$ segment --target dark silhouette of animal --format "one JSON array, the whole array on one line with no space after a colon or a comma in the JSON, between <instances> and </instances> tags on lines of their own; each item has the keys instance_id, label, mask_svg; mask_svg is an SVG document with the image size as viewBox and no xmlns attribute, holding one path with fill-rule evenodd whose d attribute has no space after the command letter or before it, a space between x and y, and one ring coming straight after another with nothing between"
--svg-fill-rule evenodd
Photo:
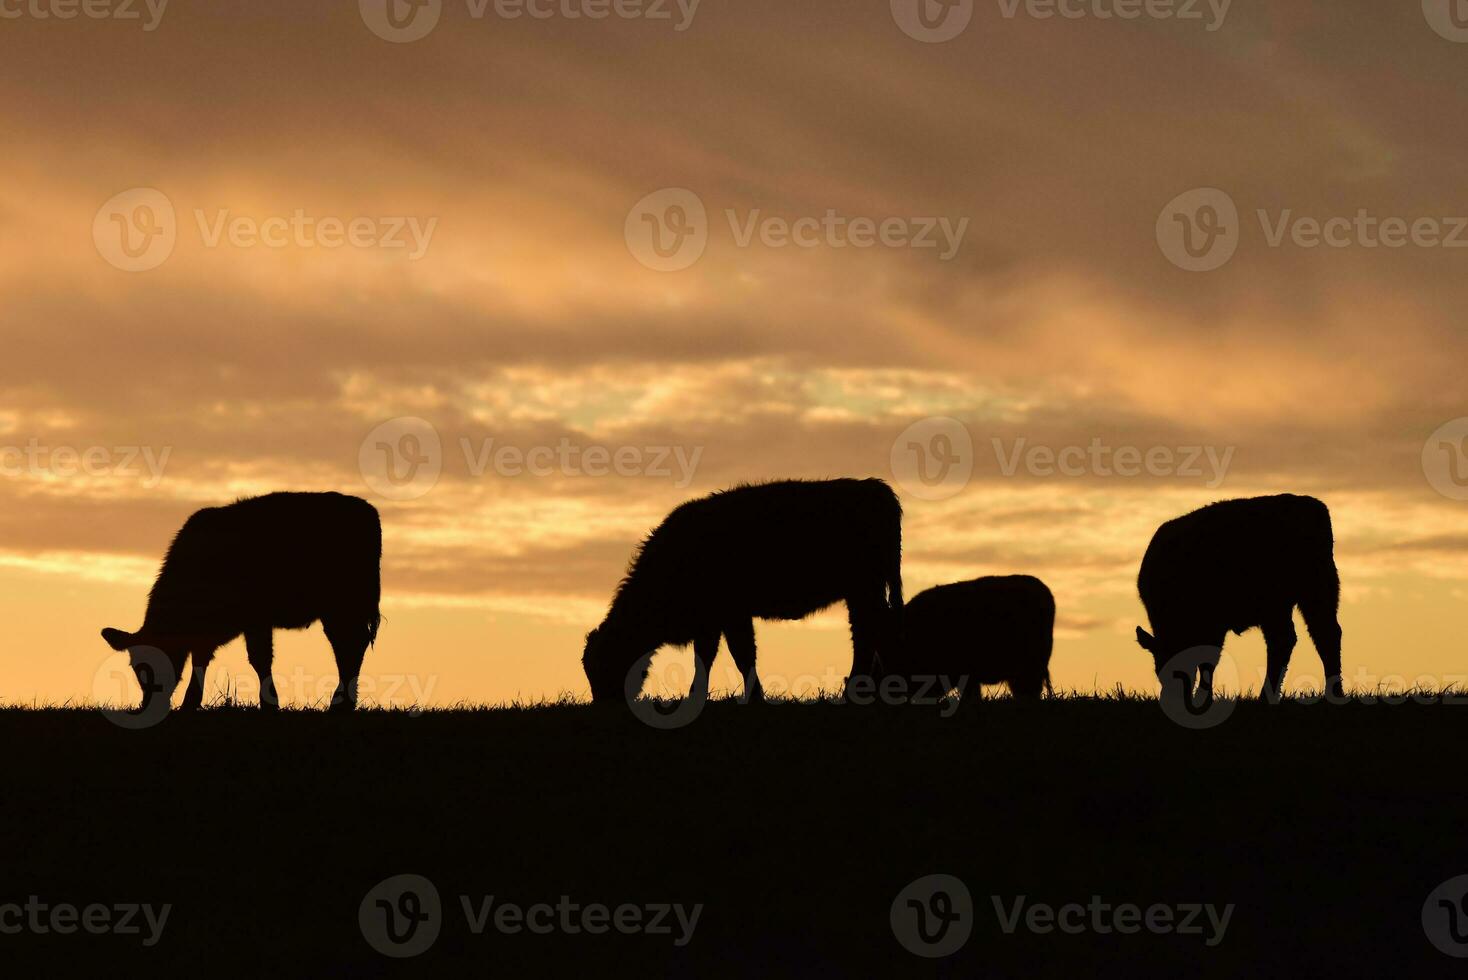
<instances>
[{"instance_id":1,"label":"dark silhouette of animal","mask_svg":"<svg viewBox=\"0 0 1468 980\"><path fill-rule=\"evenodd\" d=\"M1319 500L1309 496L1279 495L1217 502L1167 522L1156 531L1141 564L1137 585L1154 633L1136 627L1137 641L1150 652L1163 685L1180 680L1191 698L1195 671L1198 675L1198 695L1205 701L1211 698L1212 674L1227 633L1262 627L1267 647L1267 675L1260 695L1275 703L1297 638L1292 611L1298 606L1322 661L1330 693L1341 697L1341 629L1337 618L1340 584L1333 556L1333 533L1328 508ZM1167 676L1170 664L1179 654L1200 647L1209 648L1198 663L1182 668L1182 677Z\"/></svg>"},{"instance_id":2,"label":"dark silhouette of animal","mask_svg":"<svg viewBox=\"0 0 1468 980\"><path fill-rule=\"evenodd\" d=\"M763 695L756 671L754 619L799 620L842 600L847 605L853 645L852 675L871 675L878 650L891 640L893 610L901 608L901 505L891 489L880 479L824 481L786 481L740 486L684 503L672 511L639 547L602 623L587 635L583 663L595 702L623 699L632 669L640 662L639 691L652 655L661 645L694 646L704 685L722 635L744 679L744 698L758 701ZM696 679L693 695L707 694Z\"/></svg>"},{"instance_id":3,"label":"dark silhouette of animal","mask_svg":"<svg viewBox=\"0 0 1468 980\"><path fill-rule=\"evenodd\" d=\"M356 705L358 677L366 649L374 643L379 625L381 526L377 509L360 498L334 493L274 493L196 512L183 525L172 542L151 592L142 628L134 633L108 628L101 633L114 650L131 650L146 709L152 697L172 698L187 657L192 654L192 673L182 708L195 709L203 700L205 671L217 649L243 634L249 661L259 677L261 709L279 707L272 671L274 629L306 629L319 619L333 649L340 679L330 707L349 710ZM158 686L137 650L146 646L162 651L172 671L171 683Z\"/></svg>"},{"instance_id":4,"label":"dark silhouette of animal","mask_svg":"<svg viewBox=\"0 0 1468 980\"><path fill-rule=\"evenodd\" d=\"M984 577L935 587L919 593L905 604L901 613L901 642L882 655L881 673L904 678L910 695L924 688L938 696L957 686L961 700L980 698L979 685L1005 682L1016 697L1035 697L1050 686L1049 671L1056 606L1051 592L1040 579L1026 575Z\"/></svg>"}]
</instances>

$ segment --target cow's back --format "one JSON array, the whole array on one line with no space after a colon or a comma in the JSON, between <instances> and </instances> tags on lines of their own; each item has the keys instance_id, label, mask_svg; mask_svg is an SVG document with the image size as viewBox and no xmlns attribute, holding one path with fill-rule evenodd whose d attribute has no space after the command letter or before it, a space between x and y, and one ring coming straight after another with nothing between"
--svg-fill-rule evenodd
<instances>
[{"instance_id":1,"label":"cow's back","mask_svg":"<svg viewBox=\"0 0 1468 980\"><path fill-rule=\"evenodd\" d=\"M1165 523L1156 532L1144 557L1138 580L1139 593L1150 613L1167 617L1207 618L1231 629L1239 625L1254 625L1280 603L1294 603L1300 586L1333 572L1333 534L1327 505L1310 496L1280 495L1218 502Z\"/></svg>"},{"instance_id":2,"label":"cow's back","mask_svg":"<svg viewBox=\"0 0 1468 980\"><path fill-rule=\"evenodd\" d=\"M953 678L965 674L985 683L995 683L1038 670L1043 674L1052 648L1055 605L1052 593L1040 579L1026 575L984 577L930 588L913 597L902 609L903 644L889 670L908 675L945 674Z\"/></svg>"},{"instance_id":3,"label":"cow's back","mask_svg":"<svg viewBox=\"0 0 1468 980\"><path fill-rule=\"evenodd\" d=\"M723 604L769 618L796 617L845 598L850 590L894 572L900 557L901 504L883 481L846 479L826 481L788 481L739 487L680 505L648 538L635 561L630 576L658 582L668 593L687 593L687 602Z\"/></svg>"},{"instance_id":4,"label":"cow's back","mask_svg":"<svg viewBox=\"0 0 1468 980\"><path fill-rule=\"evenodd\" d=\"M380 589L381 527L377 510L362 499L336 493L275 493L197 512L182 527L169 550L154 591L164 602L192 605L196 615L230 620L247 619L272 620L276 626L303 626L334 608L361 611L369 604L375 609Z\"/></svg>"}]
</instances>

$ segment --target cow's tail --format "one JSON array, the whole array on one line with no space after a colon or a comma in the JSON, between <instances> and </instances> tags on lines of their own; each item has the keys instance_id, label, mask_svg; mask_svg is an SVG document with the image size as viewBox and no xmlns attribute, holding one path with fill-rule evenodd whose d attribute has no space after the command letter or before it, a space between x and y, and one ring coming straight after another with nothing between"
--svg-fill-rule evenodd
<instances>
[{"instance_id":1,"label":"cow's tail","mask_svg":"<svg viewBox=\"0 0 1468 980\"><path fill-rule=\"evenodd\" d=\"M369 647L375 647L375 643L383 617L380 610L381 590L381 573L382 535L380 517L372 507L372 534L370 586L369 590L371 603L367 623Z\"/></svg>"},{"instance_id":2,"label":"cow's tail","mask_svg":"<svg viewBox=\"0 0 1468 980\"><path fill-rule=\"evenodd\" d=\"M1046 603L1045 624L1043 643L1043 658L1045 666L1044 685L1047 696L1054 697L1054 691L1051 679L1050 662L1053 653L1054 627L1056 616L1056 605L1053 595L1048 588L1041 585L1045 590Z\"/></svg>"},{"instance_id":3,"label":"cow's tail","mask_svg":"<svg viewBox=\"0 0 1468 980\"><path fill-rule=\"evenodd\" d=\"M892 516L895 532L890 541L890 551L885 557L883 576L887 607L886 626L876 652L878 675L886 675L882 655L902 642L902 617L904 601L901 569L902 535L901 529L902 511L900 502L892 492L884 486L894 512Z\"/></svg>"}]
</instances>

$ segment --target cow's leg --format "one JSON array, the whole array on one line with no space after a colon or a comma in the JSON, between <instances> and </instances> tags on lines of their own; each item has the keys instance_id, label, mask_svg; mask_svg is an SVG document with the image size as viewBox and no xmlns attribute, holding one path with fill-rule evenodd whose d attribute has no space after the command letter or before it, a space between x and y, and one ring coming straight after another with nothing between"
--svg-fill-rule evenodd
<instances>
[{"instance_id":1,"label":"cow's leg","mask_svg":"<svg viewBox=\"0 0 1468 980\"><path fill-rule=\"evenodd\" d=\"M1267 673L1260 696L1267 702L1273 704L1279 703L1284 678L1292 653L1297 641L1297 636L1291 608L1276 614L1272 619L1264 623L1263 628L1267 649Z\"/></svg>"},{"instance_id":2,"label":"cow's leg","mask_svg":"<svg viewBox=\"0 0 1468 980\"><path fill-rule=\"evenodd\" d=\"M848 685L857 677L875 678L877 650L888 622L890 611L882 591L880 589L852 595L847 598L848 613L853 645L853 664Z\"/></svg>"},{"instance_id":3,"label":"cow's leg","mask_svg":"<svg viewBox=\"0 0 1468 980\"><path fill-rule=\"evenodd\" d=\"M1218 651L1205 657L1196 665L1196 693L1192 693L1192 676L1184 678L1189 688L1188 695L1193 698L1194 705L1202 709L1208 708L1211 704L1213 696L1213 681L1215 672L1222 655L1222 649L1227 633L1210 638L1211 642L1203 644L1205 648Z\"/></svg>"},{"instance_id":4,"label":"cow's leg","mask_svg":"<svg viewBox=\"0 0 1468 980\"><path fill-rule=\"evenodd\" d=\"M192 651L192 664L190 680L180 710L195 710L202 704L206 674L217 648L211 647L202 647Z\"/></svg>"},{"instance_id":5,"label":"cow's leg","mask_svg":"<svg viewBox=\"0 0 1468 980\"><path fill-rule=\"evenodd\" d=\"M707 699L712 666L717 656L720 634L716 629L696 636L694 643L694 677L690 687L689 698L698 701L703 701Z\"/></svg>"},{"instance_id":6,"label":"cow's leg","mask_svg":"<svg viewBox=\"0 0 1468 980\"><path fill-rule=\"evenodd\" d=\"M1333 568L1327 580L1323 583L1317 594L1307 598L1300 603L1301 613L1324 668L1327 694L1338 701L1344 698L1341 659L1342 632L1338 619L1339 583Z\"/></svg>"},{"instance_id":7,"label":"cow's leg","mask_svg":"<svg viewBox=\"0 0 1468 980\"><path fill-rule=\"evenodd\" d=\"M350 711L355 709L357 701L359 673L371 638L366 618L329 616L322 619L322 626L332 646L339 674L339 684L333 695L329 711Z\"/></svg>"},{"instance_id":8,"label":"cow's leg","mask_svg":"<svg viewBox=\"0 0 1468 980\"><path fill-rule=\"evenodd\" d=\"M753 619L748 619L726 627L724 633L732 656L743 678L743 692L741 703L762 702L764 698L762 689L756 670L756 645Z\"/></svg>"},{"instance_id":9,"label":"cow's leg","mask_svg":"<svg viewBox=\"0 0 1468 980\"><path fill-rule=\"evenodd\" d=\"M260 686L259 705L262 710L270 711L278 709L279 703L272 671L273 657L273 633L269 627L245 631L245 639L248 661L257 674Z\"/></svg>"}]
</instances>

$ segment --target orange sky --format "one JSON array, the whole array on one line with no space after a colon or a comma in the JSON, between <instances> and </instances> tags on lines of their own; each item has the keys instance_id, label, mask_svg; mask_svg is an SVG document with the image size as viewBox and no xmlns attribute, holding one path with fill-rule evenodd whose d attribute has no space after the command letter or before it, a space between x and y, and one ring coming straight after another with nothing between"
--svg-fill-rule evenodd
<instances>
[{"instance_id":1,"label":"orange sky","mask_svg":"<svg viewBox=\"0 0 1468 980\"><path fill-rule=\"evenodd\" d=\"M1292 490L1320 495L1336 515L1347 684L1463 681L1468 669L1457 626L1468 575L1468 516L1428 438L1467 411L1464 252L1449 247L1270 244L1280 218L1452 219L1468 212L1461 186L1468 47L1435 33L1419 5L1350 0L1231 5L1223 21L1039 17L976 1L966 30L942 44L905 35L887 0L708 0L663 19L608 17L509 17L448 1L420 40L384 41L355 2L164 5L157 20L37 17L51 0L3 0L0 21L0 143L7 166L0 190L0 605L12 631L0 701L105 697L112 661L97 629L136 626L167 539L194 508L273 489L339 489L372 499L385 519L384 629L364 668L363 700L444 703L585 694L578 655L636 541L676 502L741 480L871 474L893 480L906 505L906 591L982 574L1029 571L1049 582L1061 607L1053 671L1060 688L1153 688L1149 656L1134 645L1136 566L1157 522L1216 498ZM761 672L769 691L835 686L851 662L842 611L802 624L761 627ZM1196 188L1219 188L1238 209L1237 252L1213 271L1185 272L1158 245L1168 202ZM1227 468L1166 475L1005 471L1020 439L1025 450L1209 447ZM957 418L972 442L970 478L941 501L893 466L893 447L913 423ZM369 468L381 422L422 418L439 441L437 483L393 496ZM692 192L703 253L676 272L649 269L641 202L666 205L670 187ZM278 637L280 690L288 702L320 700L335 685L329 648L319 631ZM940 247L854 246L852 219L963 232ZM166 231L173 250L132 272L114 219ZM238 643L215 660L209 689L254 690ZM1257 684L1263 645L1255 634L1230 643L1246 685ZM1320 665L1303 634L1290 679L1319 679ZM604 476L586 472L586 447L625 452ZM503 447L540 459L539 473L493 462ZM780 244L779 224L805 220L805 244Z\"/></svg>"}]
</instances>

